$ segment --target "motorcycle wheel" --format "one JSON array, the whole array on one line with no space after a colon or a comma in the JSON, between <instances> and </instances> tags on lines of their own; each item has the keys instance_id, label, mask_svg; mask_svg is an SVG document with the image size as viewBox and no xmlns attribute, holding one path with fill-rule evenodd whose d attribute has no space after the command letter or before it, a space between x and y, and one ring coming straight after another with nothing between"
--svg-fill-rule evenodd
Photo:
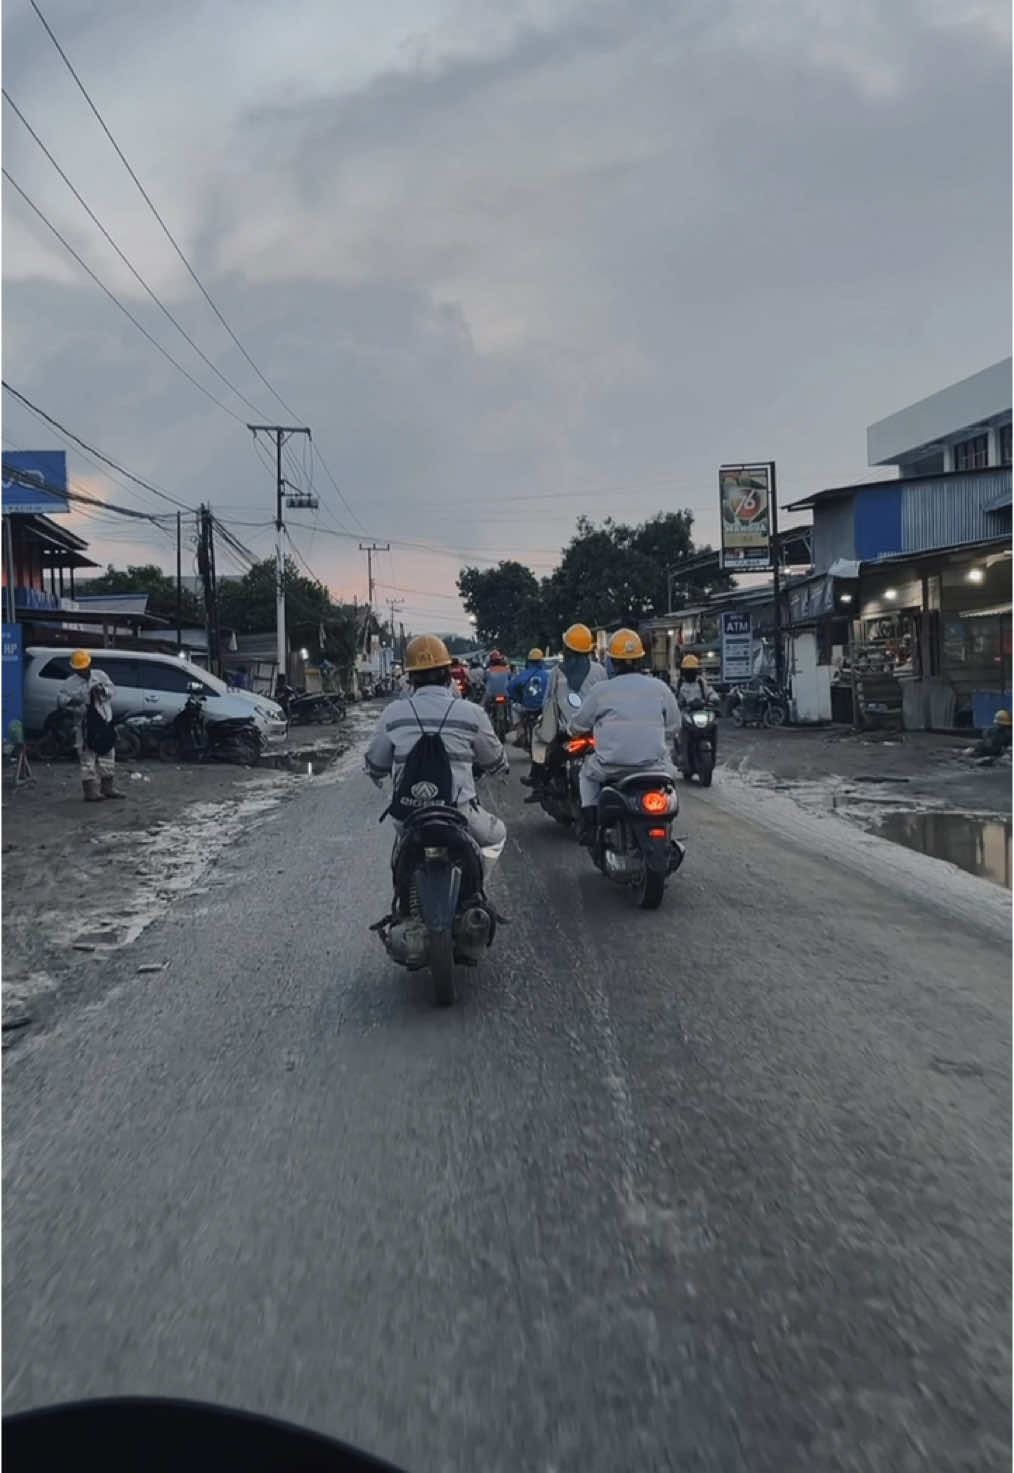
<instances>
[{"instance_id":1,"label":"motorcycle wheel","mask_svg":"<svg viewBox=\"0 0 1014 1473\"><path fill-rule=\"evenodd\" d=\"M179 760L180 754L180 745L176 736L162 737L158 744L158 756L161 761L172 762Z\"/></svg>"},{"instance_id":2,"label":"motorcycle wheel","mask_svg":"<svg viewBox=\"0 0 1014 1473\"><path fill-rule=\"evenodd\" d=\"M244 766L255 766L259 759L260 747L256 740L248 738L239 737L235 739L234 748L235 755L233 760Z\"/></svg>"},{"instance_id":3,"label":"motorcycle wheel","mask_svg":"<svg viewBox=\"0 0 1014 1473\"><path fill-rule=\"evenodd\" d=\"M704 754L699 758L698 767L698 774L701 787L710 787L712 783L714 760L712 754Z\"/></svg>"},{"instance_id":4,"label":"motorcycle wheel","mask_svg":"<svg viewBox=\"0 0 1014 1473\"><path fill-rule=\"evenodd\" d=\"M452 935L448 932L430 933L429 942L429 965L433 984L435 1005L446 1008L455 1002L454 972L454 947Z\"/></svg>"},{"instance_id":5,"label":"motorcycle wheel","mask_svg":"<svg viewBox=\"0 0 1014 1473\"><path fill-rule=\"evenodd\" d=\"M664 894L665 884L665 876L657 871L649 870L645 864L642 868L641 876L634 888L638 907L648 910L654 910L659 908Z\"/></svg>"},{"instance_id":6,"label":"motorcycle wheel","mask_svg":"<svg viewBox=\"0 0 1014 1473\"><path fill-rule=\"evenodd\" d=\"M764 718L764 724L770 728L779 728L785 724L787 717L787 713L784 707L780 703L771 702L765 707Z\"/></svg>"},{"instance_id":7,"label":"motorcycle wheel","mask_svg":"<svg viewBox=\"0 0 1014 1473\"><path fill-rule=\"evenodd\" d=\"M742 728L746 723L741 703L732 708L732 718L735 725Z\"/></svg>"},{"instance_id":8,"label":"motorcycle wheel","mask_svg":"<svg viewBox=\"0 0 1014 1473\"><path fill-rule=\"evenodd\" d=\"M52 761L65 753L64 745L54 731L46 730L30 747L31 755L38 760L45 761Z\"/></svg>"},{"instance_id":9,"label":"motorcycle wheel","mask_svg":"<svg viewBox=\"0 0 1014 1473\"><path fill-rule=\"evenodd\" d=\"M141 740L136 732L127 727L120 725L115 728L115 753L117 758L130 761L138 758L141 754Z\"/></svg>"}]
</instances>

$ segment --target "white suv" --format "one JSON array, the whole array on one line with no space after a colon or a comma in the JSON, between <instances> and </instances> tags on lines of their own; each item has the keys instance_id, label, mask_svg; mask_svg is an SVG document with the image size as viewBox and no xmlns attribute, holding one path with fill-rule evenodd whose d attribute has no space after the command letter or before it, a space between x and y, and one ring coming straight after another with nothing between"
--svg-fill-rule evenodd
<instances>
[{"instance_id":1,"label":"white suv","mask_svg":"<svg viewBox=\"0 0 1014 1473\"><path fill-rule=\"evenodd\" d=\"M183 658L134 650L89 650L95 667L104 671L114 683L113 717L142 713L173 719L183 708L193 685L206 697L204 708L209 721L252 716L265 740L281 740L288 728L282 707L266 697L227 687L223 681ZM27 734L40 733L49 714L57 708L60 685L72 672L69 662L70 651L44 647L31 647L26 650L24 686L24 723Z\"/></svg>"}]
</instances>

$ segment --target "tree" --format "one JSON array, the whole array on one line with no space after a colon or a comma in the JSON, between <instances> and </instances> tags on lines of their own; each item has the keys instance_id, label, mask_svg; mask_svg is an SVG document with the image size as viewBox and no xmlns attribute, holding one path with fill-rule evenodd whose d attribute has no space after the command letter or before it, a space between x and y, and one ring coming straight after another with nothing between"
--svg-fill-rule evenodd
<instances>
[{"instance_id":1,"label":"tree","mask_svg":"<svg viewBox=\"0 0 1014 1473\"><path fill-rule=\"evenodd\" d=\"M681 563L712 551L709 545L695 547L692 537L693 513L688 510L672 513L659 513L635 529L631 541L632 549L650 559L655 571L651 595L653 611L658 614L668 611L668 575L671 570L676 576L673 592L675 607L682 607L694 599L732 587L732 576L716 567L683 575L679 574Z\"/></svg>"},{"instance_id":2,"label":"tree","mask_svg":"<svg viewBox=\"0 0 1014 1473\"><path fill-rule=\"evenodd\" d=\"M144 593L148 595L147 612L175 623L177 614L177 594L175 578L167 574L155 565L131 565L120 571L109 563L105 573L90 579L80 588L85 595ZM181 598L182 620L186 626L204 626L203 605L192 592L184 589Z\"/></svg>"},{"instance_id":3,"label":"tree","mask_svg":"<svg viewBox=\"0 0 1014 1473\"><path fill-rule=\"evenodd\" d=\"M541 635L542 615L539 584L531 570L516 561L507 560L488 570L469 567L463 568L456 583L465 609L475 617L477 637L480 643L498 645L510 650L529 644Z\"/></svg>"},{"instance_id":4,"label":"tree","mask_svg":"<svg viewBox=\"0 0 1014 1473\"><path fill-rule=\"evenodd\" d=\"M220 583L218 589L219 618L221 625L243 633L263 632L274 628L276 621L276 563L271 557L255 563L242 578ZM325 587L300 573L293 560L286 558L284 567L287 619L294 629L297 623L315 623L332 614L335 608Z\"/></svg>"}]
</instances>

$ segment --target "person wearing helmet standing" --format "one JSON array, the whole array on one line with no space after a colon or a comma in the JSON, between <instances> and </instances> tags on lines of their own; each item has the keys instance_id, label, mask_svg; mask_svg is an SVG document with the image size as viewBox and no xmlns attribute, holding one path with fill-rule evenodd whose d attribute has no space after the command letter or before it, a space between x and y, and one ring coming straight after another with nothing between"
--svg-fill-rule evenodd
<instances>
[{"instance_id":1,"label":"person wearing helmet standing","mask_svg":"<svg viewBox=\"0 0 1014 1473\"><path fill-rule=\"evenodd\" d=\"M454 787L453 803L466 818L469 831L481 850L486 882L503 850L507 834L503 821L480 806L476 794L473 766L486 775L497 776L508 773L508 759L484 711L472 703L459 699L451 684L451 657L443 641L434 635L420 635L408 642L405 655L405 670L411 689L410 695L390 702L379 719L364 760L367 773L379 788L384 778L392 774L395 784L412 748L422 734L439 734L448 754Z\"/></svg>"},{"instance_id":2,"label":"person wearing helmet standing","mask_svg":"<svg viewBox=\"0 0 1014 1473\"><path fill-rule=\"evenodd\" d=\"M78 753L84 800L94 802L104 799L122 799L125 795L115 787L115 744L111 704L115 690L114 684L105 672L94 667L89 652L77 649L70 657L72 673L64 682L58 694L58 706L72 712L74 719L75 747Z\"/></svg>"},{"instance_id":3,"label":"person wearing helmet standing","mask_svg":"<svg viewBox=\"0 0 1014 1473\"><path fill-rule=\"evenodd\" d=\"M696 703L710 704L714 699L714 693L705 678L698 657L693 654L687 654L682 660L675 693L681 712L690 708ZM680 766L686 769L686 747L687 737L681 720L679 729L678 752ZM711 737L713 749L717 753L717 723Z\"/></svg>"},{"instance_id":4,"label":"person wearing helmet standing","mask_svg":"<svg viewBox=\"0 0 1014 1473\"><path fill-rule=\"evenodd\" d=\"M564 657L550 674L539 722L533 733L532 748L532 762L529 774L521 779L522 784L534 790L524 801L529 804L540 803L540 790L545 781L548 752L555 739L567 735L575 709L568 699L572 693L583 699L596 683L606 680L606 670L593 656L594 642L591 631L586 624L574 623L563 634Z\"/></svg>"},{"instance_id":5,"label":"person wearing helmet standing","mask_svg":"<svg viewBox=\"0 0 1014 1473\"><path fill-rule=\"evenodd\" d=\"M591 843L596 831L598 794L604 782L640 769L673 772L671 757L672 743L680 725L680 710L672 690L639 669L646 653L639 635L631 629L620 629L610 639L608 649L608 680L594 685L571 721L572 733L594 735L595 751L583 761L580 776L581 820L580 842Z\"/></svg>"}]
</instances>

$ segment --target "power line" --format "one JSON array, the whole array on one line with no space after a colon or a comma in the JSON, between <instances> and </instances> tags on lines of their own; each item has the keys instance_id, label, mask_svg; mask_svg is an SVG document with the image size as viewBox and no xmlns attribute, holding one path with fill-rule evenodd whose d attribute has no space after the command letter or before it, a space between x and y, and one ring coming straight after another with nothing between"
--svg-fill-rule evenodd
<instances>
[{"instance_id":1,"label":"power line","mask_svg":"<svg viewBox=\"0 0 1014 1473\"><path fill-rule=\"evenodd\" d=\"M133 473L83 440L9 384L6 380L0 379L3 388L27 408L41 419L95 457L147 491L185 511L195 514L196 509Z\"/></svg>"},{"instance_id":2,"label":"power line","mask_svg":"<svg viewBox=\"0 0 1014 1473\"><path fill-rule=\"evenodd\" d=\"M163 357L198 389L207 398L240 424L245 424L244 420L208 389L193 375L156 339L87 264L40 208L4 167L2 171L3 176L91 279Z\"/></svg>"},{"instance_id":3,"label":"power line","mask_svg":"<svg viewBox=\"0 0 1014 1473\"><path fill-rule=\"evenodd\" d=\"M291 416L298 417L253 360L208 292L135 172L131 166L35 0L30 0L32 7L103 131L191 278L241 354L266 387Z\"/></svg>"},{"instance_id":4,"label":"power line","mask_svg":"<svg viewBox=\"0 0 1014 1473\"><path fill-rule=\"evenodd\" d=\"M204 363L248 408L259 414L260 410L214 363L203 351L136 268L82 196L6 90L0 87L3 97L27 131L95 225L143 289Z\"/></svg>"}]
</instances>

